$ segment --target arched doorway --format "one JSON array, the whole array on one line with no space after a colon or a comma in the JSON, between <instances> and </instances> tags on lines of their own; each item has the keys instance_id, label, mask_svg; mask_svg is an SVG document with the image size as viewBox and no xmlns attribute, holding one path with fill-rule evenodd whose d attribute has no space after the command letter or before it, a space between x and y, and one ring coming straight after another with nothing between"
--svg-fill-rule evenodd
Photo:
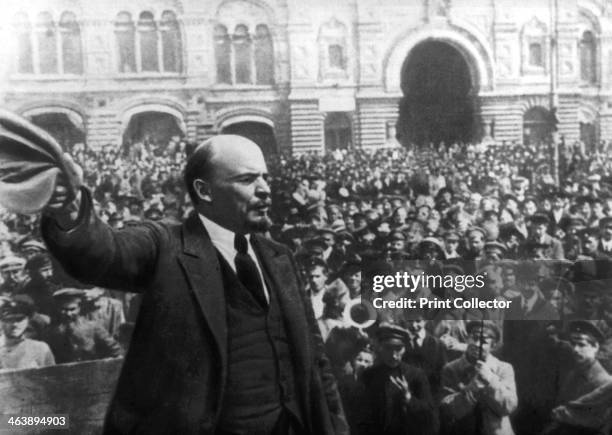
<instances>
[{"instance_id":1,"label":"arched doorway","mask_svg":"<svg viewBox=\"0 0 612 435\"><path fill-rule=\"evenodd\" d=\"M325 149L328 151L332 151L338 149L348 149L352 147L352 130L351 121L345 112L331 112L326 116L324 125L325 139Z\"/></svg>"},{"instance_id":2,"label":"arched doorway","mask_svg":"<svg viewBox=\"0 0 612 435\"><path fill-rule=\"evenodd\" d=\"M85 143L85 133L81 120L71 119L67 113L59 113L51 112L49 113L38 113L29 117L34 124L40 127L54 137L61 147L65 150L70 151L75 144L80 143Z\"/></svg>"},{"instance_id":3,"label":"arched doorway","mask_svg":"<svg viewBox=\"0 0 612 435\"><path fill-rule=\"evenodd\" d=\"M476 98L477 94L468 61L458 49L449 43L437 40L427 40L415 46L410 52L403 65L401 80L404 97L400 100L398 126L398 133L403 146L411 143L422 145L430 143L438 144L442 141L446 144L473 141L478 133Z\"/></svg>"},{"instance_id":4,"label":"arched doorway","mask_svg":"<svg viewBox=\"0 0 612 435\"><path fill-rule=\"evenodd\" d=\"M546 143L549 141L551 133L550 116L548 110L539 106L531 108L524 113L523 118L523 143L526 145L530 145L534 146L539 144Z\"/></svg>"},{"instance_id":5,"label":"arched doorway","mask_svg":"<svg viewBox=\"0 0 612 435\"><path fill-rule=\"evenodd\" d=\"M168 113L149 111L132 114L124 132L123 139L125 145L130 145L139 142L148 142L151 146L163 148L169 144L170 140L174 137L182 137L184 134L176 117Z\"/></svg>"},{"instance_id":6,"label":"arched doorway","mask_svg":"<svg viewBox=\"0 0 612 435\"><path fill-rule=\"evenodd\" d=\"M222 128L221 133L224 134L233 134L245 137L256 143L262 150L264 156L269 156L277 153L277 144L272 127L264 123L252 121L244 121L230 124Z\"/></svg>"}]
</instances>

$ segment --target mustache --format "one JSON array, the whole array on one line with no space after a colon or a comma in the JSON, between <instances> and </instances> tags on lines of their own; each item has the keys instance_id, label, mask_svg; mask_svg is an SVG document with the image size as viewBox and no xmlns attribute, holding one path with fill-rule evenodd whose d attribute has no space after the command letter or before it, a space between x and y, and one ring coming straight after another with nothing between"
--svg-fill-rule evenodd
<instances>
[{"instance_id":1,"label":"mustache","mask_svg":"<svg viewBox=\"0 0 612 435\"><path fill-rule=\"evenodd\" d=\"M249 209L257 209L265 207L271 207L272 203L272 201L270 200L262 200L264 201L260 201L250 206L249 205Z\"/></svg>"}]
</instances>

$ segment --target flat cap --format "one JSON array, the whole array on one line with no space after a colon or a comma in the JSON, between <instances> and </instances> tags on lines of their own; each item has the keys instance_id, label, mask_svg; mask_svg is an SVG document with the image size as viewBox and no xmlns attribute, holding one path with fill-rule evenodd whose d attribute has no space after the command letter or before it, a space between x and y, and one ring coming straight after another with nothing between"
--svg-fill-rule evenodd
<instances>
[{"instance_id":1,"label":"flat cap","mask_svg":"<svg viewBox=\"0 0 612 435\"><path fill-rule=\"evenodd\" d=\"M389 323L384 322L380 324L380 325L375 335L378 341L382 343L383 342L396 344L401 345L405 345L409 335L407 330L397 325Z\"/></svg>"},{"instance_id":2,"label":"flat cap","mask_svg":"<svg viewBox=\"0 0 612 435\"><path fill-rule=\"evenodd\" d=\"M12 255L5 257L0 261L0 270L6 270L4 271L21 269L25 266L26 262L24 258Z\"/></svg>"},{"instance_id":3,"label":"flat cap","mask_svg":"<svg viewBox=\"0 0 612 435\"><path fill-rule=\"evenodd\" d=\"M21 294L13 296L6 302L2 306L0 310L0 318L6 321L11 318L18 317L27 317L31 316L34 312L34 303L30 296Z\"/></svg>"},{"instance_id":4,"label":"flat cap","mask_svg":"<svg viewBox=\"0 0 612 435\"><path fill-rule=\"evenodd\" d=\"M589 336L597 342L599 343L603 342L605 338L603 332L593 323L589 321L585 320L576 320L571 322L570 323L568 329L569 335L576 334L585 335Z\"/></svg>"}]
</instances>

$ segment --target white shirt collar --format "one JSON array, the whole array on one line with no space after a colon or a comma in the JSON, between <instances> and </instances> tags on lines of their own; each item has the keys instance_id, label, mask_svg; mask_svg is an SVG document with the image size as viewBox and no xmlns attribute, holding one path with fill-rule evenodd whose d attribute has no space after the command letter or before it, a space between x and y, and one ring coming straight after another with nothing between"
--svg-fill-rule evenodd
<instances>
[{"instance_id":1,"label":"white shirt collar","mask_svg":"<svg viewBox=\"0 0 612 435\"><path fill-rule=\"evenodd\" d=\"M235 237L235 233L225 228L201 214L198 214L205 228L213 243L217 248L222 247L226 247L233 252L235 257L234 241ZM249 251L250 249L250 235L246 234L247 241L249 242Z\"/></svg>"},{"instance_id":2,"label":"white shirt collar","mask_svg":"<svg viewBox=\"0 0 612 435\"><path fill-rule=\"evenodd\" d=\"M524 296L521 296L521 307L525 306L525 304L527 308L527 312L531 312L538 299L538 293L534 291L534 295L531 298L527 299L524 298Z\"/></svg>"},{"instance_id":3,"label":"white shirt collar","mask_svg":"<svg viewBox=\"0 0 612 435\"><path fill-rule=\"evenodd\" d=\"M426 330L423 328L415 335L410 332L409 331L410 341L413 342L415 337L416 337L418 345L421 347L426 336Z\"/></svg>"},{"instance_id":4,"label":"white shirt collar","mask_svg":"<svg viewBox=\"0 0 612 435\"><path fill-rule=\"evenodd\" d=\"M237 252L234 246L235 233L223 227L201 214L198 215L208 234L213 244L229 265L235 273L236 272L235 259ZM248 244L248 254L253 260L258 270L264 288L264 292L269 302L269 295L267 287L265 283L264 276L258 259L250 243L250 234L245 234Z\"/></svg>"}]
</instances>

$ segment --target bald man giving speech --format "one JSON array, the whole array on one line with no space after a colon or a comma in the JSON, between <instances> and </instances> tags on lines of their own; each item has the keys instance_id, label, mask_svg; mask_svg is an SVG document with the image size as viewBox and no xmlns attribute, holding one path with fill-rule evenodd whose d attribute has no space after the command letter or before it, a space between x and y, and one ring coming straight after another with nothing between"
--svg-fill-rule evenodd
<instances>
[{"instance_id":1,"label":"bald man giving speech","mask_svg":"<svg viewBox=\"0 0 612 435\"><path fill-rule=\"evenodd\" d=\"M74 203L65 205L65 192L72 188L61 177L42 223L43 234L50 249L72 275L81 281L109 288L143 293L143 300L131 343L105 423L105 434L329 434L346 432L346 425L335 383L322 349L322 344L310 305L304 300L294 261L287 248L259 235L269 226L270 189L266 181L267 168L259 146L240 136L220 135L207 140L196 149L186 163L185 180L195 211L181 226L149 222L117 231L104 224L94 213L90 192L81 186Z\"/></svg>"}]
</instances>

